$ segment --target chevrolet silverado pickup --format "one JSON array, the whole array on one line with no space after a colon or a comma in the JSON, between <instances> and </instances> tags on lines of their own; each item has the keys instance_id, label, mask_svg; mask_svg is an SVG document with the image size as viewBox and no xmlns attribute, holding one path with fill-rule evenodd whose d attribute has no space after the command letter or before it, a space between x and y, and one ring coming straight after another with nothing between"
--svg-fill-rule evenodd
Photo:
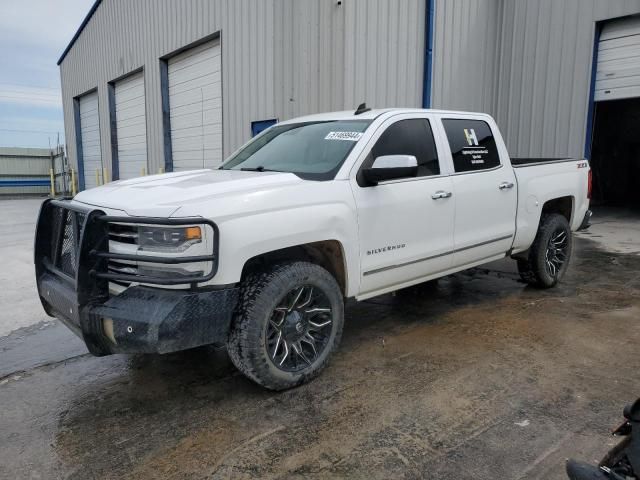
<instances>
[{"instance_id":1,"label":"chevrolet silverado pickup","mask_svg":"<svg viewBox=\"0 0 640 480\"><path fill-rule=\"evenodd\" d=\"M79 193L74 199L44 201L38 219L34 251L38 291L46 313L59 319L84 340L90 352L98 356L119 353L166 353L210 344L225 345L235 366L252 380L269 389L280 390L298 385L318 375L339 343L343 327L345 298L363 300L506 257L516 260L523 281L541 288L553 287L564 275L572 253L572 232L589 226L590 166L585 159L510 159L496 122L487 114L415 109L359 110L355 112L325 113L282 122L261 133L229 157L219 169L175 172L115 182Z\"/></svg>"}]
</instances>

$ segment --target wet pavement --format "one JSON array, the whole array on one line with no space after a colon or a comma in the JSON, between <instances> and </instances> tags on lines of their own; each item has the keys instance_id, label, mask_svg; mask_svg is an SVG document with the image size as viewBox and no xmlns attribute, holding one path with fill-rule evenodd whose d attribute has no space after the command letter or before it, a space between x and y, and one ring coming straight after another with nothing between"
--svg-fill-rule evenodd
<instances>
[{"instance_id":1,"label":"wet pavement","mask_svg":"<svg viewBox=\"0 0 640 480\"><path fill-rule=\"evenodd\" d=\"M621 417L622 406L640 395L637 347L640 340L640 255L606 250L606 239L591 240L583 233L576 241L573 262L561 286L543 292L520 284L511 262L503 261L370 301L349 304L342 344L330 365L316 381L285 393L267 392L234 371L224 352L206 348L164 356L89 356L78 339L58 323L38 323L0 338L0 478L205 478L314 478L563 479L564 459L570 455L596 462L613 442L607 432Z\"/></svg>"}]
</instances>

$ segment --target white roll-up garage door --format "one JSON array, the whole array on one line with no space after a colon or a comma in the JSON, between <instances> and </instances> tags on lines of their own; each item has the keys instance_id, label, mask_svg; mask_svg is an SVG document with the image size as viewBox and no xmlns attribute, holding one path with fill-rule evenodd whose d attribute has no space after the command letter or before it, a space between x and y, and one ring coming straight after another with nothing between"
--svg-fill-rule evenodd
<instances>
[{"instance_id":1,"label":"white roll-up garage door","mask_svg":"<svg viewBox=\"0 0 640 480\"><path fill-rule=\"evenodd\" d=\"M640 16L611 21L605 24L601 32L598 48L596 83L594 100L598 101L640 97Z\"/></svg>"},{"instance_id":2,"label":"white roll-up garage door","mask_svg":"<svg viewBox=\"0 0 640 480\"><path fill-rule=\"evenodd\" d=\"M115 104L119 179L128 179L146 174L147 160L145 98L144 77L142 72L115 83Z\"/></svg>"},{"instance_id":3,"label":"white roll-up garage door","mask_svg":"<svg viewBox=\"0 0 640 480\"><path fill-rule=\"evenodd\" d=\"M97 92L93 92L79 98L80 136L82 150L81 157L84 173L84 188L87 189L97 187L102 181L102 163L100 138L99 119L98 96Z\"/></svg>"},{"instance_id":4,"label":"white roll-up garage door","mask_svg":"<svg viewBox=\"0 0 640 480\"><path fill-rule=\"evenodd\" d=\"M216 40L190 49L170 59L168 63L168 79L172 154L174 171L204 168L215 168L222 163L222 98L221 75L221 54L220 43Z\"/></svg>"}]
</instances>

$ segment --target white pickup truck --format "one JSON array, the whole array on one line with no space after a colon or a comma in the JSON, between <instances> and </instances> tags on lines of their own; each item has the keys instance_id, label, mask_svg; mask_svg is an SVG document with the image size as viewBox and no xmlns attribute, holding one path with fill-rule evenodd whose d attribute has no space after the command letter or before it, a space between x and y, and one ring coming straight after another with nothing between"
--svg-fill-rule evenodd
<instances>
[{"instance_id":1,"label":"white pickup truck","mask_svg":"<svg viewBox=\"0 0 640 480\"><path fill-rule=\"evenodd\" d=\"M566 159L510 159L496 122L487 114L415 109L370 110L362 106L355 112L330 113L289 120L269 128L237 151L217 170L184 171L115 182L79 193L73 200L46 200L41 209L36 234L35 259L38 290L44 308L83 338L92 354L133 353L165 353L208 344L226 344L232 361L249 378L269 389L287 389L317 376L338 344L344 324L344 298L366 299L505 257L515 258L524 281L541 288L553 287L565 273L572 252L572 232L589 225L590 168L587 161Z\"/></svg>"}]
</instances>

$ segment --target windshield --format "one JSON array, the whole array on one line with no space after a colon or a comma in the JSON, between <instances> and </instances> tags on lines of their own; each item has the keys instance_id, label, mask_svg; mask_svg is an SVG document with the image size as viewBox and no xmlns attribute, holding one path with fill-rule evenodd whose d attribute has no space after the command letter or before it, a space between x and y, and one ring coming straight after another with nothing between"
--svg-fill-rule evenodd
<instances>
[{"instance_id":1,"label":"windshield","mask_svg":"<svg viewBox=\"0 0 640 480\"><path fill-rule=\"evenodd\" d=\"M317 180L328 180L333 178L349 153L371 122L367 120L313 122L281 125L272 127L249 143L223 165L221 169L290 172L306 179Z\"/></svg>"}]
</instances>

